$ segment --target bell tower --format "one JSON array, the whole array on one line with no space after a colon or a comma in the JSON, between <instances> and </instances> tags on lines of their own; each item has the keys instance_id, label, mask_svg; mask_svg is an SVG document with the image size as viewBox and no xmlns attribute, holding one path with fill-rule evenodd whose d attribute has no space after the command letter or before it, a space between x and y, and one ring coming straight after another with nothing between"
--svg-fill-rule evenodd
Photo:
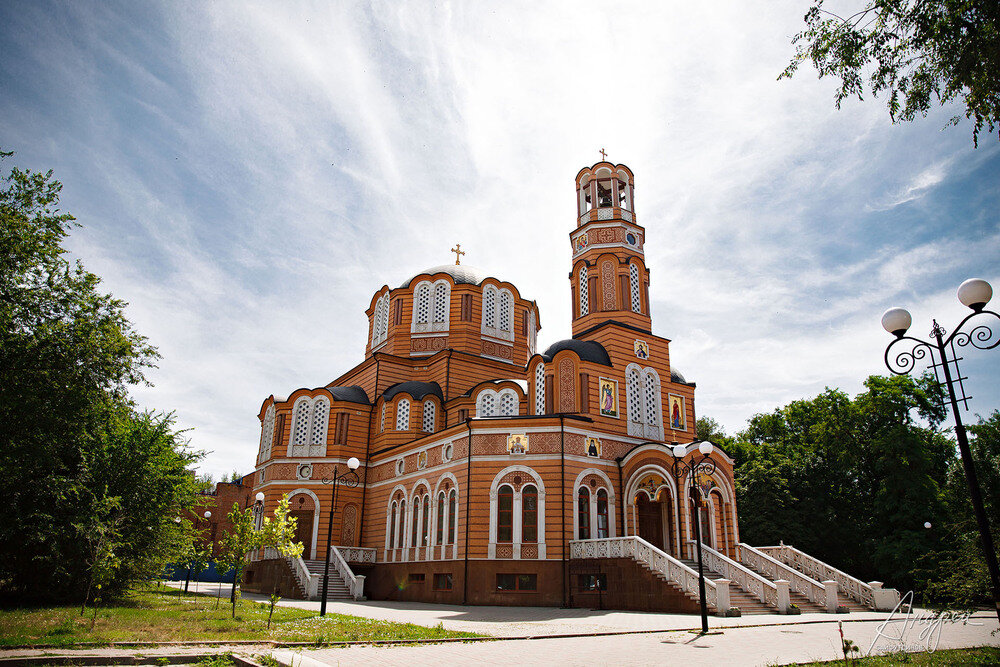
<instances>
[{"instance_id":1,"label":"bell tower","mask_svg":"<svg viewBox=\"0 0 1000 667\"><path fill-rule=\"evenodd\" d=\"M634 176L626 165L602 161L581 170L576 177L577 202L578 206L576 227L570 234L572 253L572 270L570 274L573 313L572 334L576 339L605 322L612 321L646 332L651 332L648 291L649 275L644 259L645 229L637 224L634 209Z\"/></svg>"}]
</instances>

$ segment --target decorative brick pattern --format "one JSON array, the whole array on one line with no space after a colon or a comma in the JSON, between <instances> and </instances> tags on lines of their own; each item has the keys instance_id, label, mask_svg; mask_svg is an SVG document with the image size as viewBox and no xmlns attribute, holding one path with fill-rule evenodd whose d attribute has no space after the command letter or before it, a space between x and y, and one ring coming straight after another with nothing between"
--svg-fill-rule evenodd
<instances>
[{"instance_id":1,"label":"decorative brick pattern","mask_svg":"<svg viewBox=\"0 0 1000 667\"><path fill-rule=\"evenodd\" d=\"M538 549L537 545L532 544L530 545L526 544L522 544L521 549L521 559L538 559Z\"/></svg>"},{"instance_id":2,"label":"decorative brick pattern","mask_svg":"<svg viewBox=\"0 0 1000 667\"><path fill-rule=\"evenodd\" d=\"M481 354L502 359L509 361L513 359L513 347L510 345L506 345L492 341L483 340L481 343Z\"/></svg>"},{"instance_id":3,"label":"decorative brick pattern","mask_svg":"<svg viewBox=\"0 0 1000 667\"><path fill-rule=\"evenodd\" d=\"M345 505L342 516L342 525L340 545L347 546L356 546L356 541L357 507L354 503Z\"/></svg>"},{"instance_id":4,"label":"decorative brick pattern","mask_svg":"<svg viewBox=\"0 0 1000 667\"><path fill-rule=\"evenodd\" d=\"M576 378L573 362L569 359L563 359L559 365L559 412L576 412Z\"/></svg>"},{"instance_id":5,"label":"decorative brick pattern","mask_svg":"<svg viewBox=\"0 0 1000 667\"><path fill-rule=\"evenodd\" d=\"M437 352L448 347L448 337L444 336L437 336L433 337L429 337L411 338L410 352L415 353Z\"/></svg>"},{"instance_id":6,"label":"decorative brick pattern","mask_svg":"<svg viewBox=\"0 0 1000 667\"><path fill-rule=\"evenodd\" d=\"M615 268L613 262L609 260L606 260L601 263L600 275L601 273L602 295L602 309L605 311L612 311L617 309L617 303L615 291Z\"/></svg>"},{"instance_id":7,"label":"decorative brick pattern","mask_svg":"<svg viewBox=\"0 0 1000 667\"><path fill-rule=\"evenodd\" d=\"M512 545L508 544L498 544L496 547L496 559L513 559L513 549Z\"/></svg>"}]
</instances>

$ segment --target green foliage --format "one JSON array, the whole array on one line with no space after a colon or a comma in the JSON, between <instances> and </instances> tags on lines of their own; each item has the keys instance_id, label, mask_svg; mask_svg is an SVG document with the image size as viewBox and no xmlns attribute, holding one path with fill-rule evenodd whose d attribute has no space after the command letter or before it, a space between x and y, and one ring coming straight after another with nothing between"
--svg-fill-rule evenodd
<instances>
[{"instance_id":1,"label":"green foliage","mask_svg":"<svg viewBox=\"0 0 1000 667\"><path fill-rule=\"evenodd\" d=\"M881 580L907 591L917 582L914 563L923 555L941 545L940 534L922 528L925 521L938 523L946 516L942 493L955 445L936 429L944 415L939 391L930 378L871 376L865 383L866 390L853 399L841 391L828 389L813 399L796 401L771 413L755 415L733 444L741 537L750 544L776 544L782 540L864 580Z\"/></svg>"},{"instance_id":2,"label":"green foliage","mask_svg":"<svg viewBox=\"0 0 1000 667\"><path fill-rule=\"evenodd\" d=\"M886 91L889 112L893 122L913 120L918 114L925 116L932 105L959 100L965 105L965 117L974 119L973 138L975 145L984 126L991 134L1000 123L1000 5L994 0L869 0L861 10L844 18L824 9L824 0L814 0L804 18L807 28L792 39L797 54L779 78L792 76L803 61L810 60L821 78L828 75L840 78L841 82L836 94L836 107L847 97L862 99L867 87L876 95ZM956 115L950 123L955 124L961 120Z\"/></svg>"},{"instance_id":3,"label":"green foliage","mask_svg":"<svg viewBox=\"0 0 1000 667\"><path fill-rule=\"evenodd\" d=\"M171 416L137 412L127 397L128 385L145 382L143 373L157 358L156 352L124 316L125 303L99 291L100 278L66 258L63 246L75 218L57 209L61 185L50 176L13 168L0 189L0 468L5 472L5 518L0 527L0 597L22 601L66 598L80 600L99 582L104 597L118 595L133 580L153 574L167 562L191 526L173 523L194 501L194 480L185 470L196 459L174 428Z\"/></svg>"},{"instance_id":4,"label":"green foliage","mask_svg":"<svg viewBox=\"0 0 1000 667\"><path fill-rule=\"evenodd\" d=\"M263 517L259 531L255 526L252 506L242 510L235 503L228 517L232 527L223 538L221 551L218 561L223 567L223 571L234 570L233 600L233 616L248 554L255 549L274 548L284 557L300 557L304 548L301 542L294 542L297 518L289 516L288 494L284 494L274 512L274 518Z\"/></svg>"},{"instance_id":5,"label":"green foliage","mask_svg":"<svg viewBox=\"0 0 1000 667\"><path fill-rule=\"evenodd\" d=\"M706 416L702 416L696 420L696 439L710 441L717 445L721 446L726 452L729 452L733 439L726 434L722 426L713 418Z\"/></svg>"}]
</instances>

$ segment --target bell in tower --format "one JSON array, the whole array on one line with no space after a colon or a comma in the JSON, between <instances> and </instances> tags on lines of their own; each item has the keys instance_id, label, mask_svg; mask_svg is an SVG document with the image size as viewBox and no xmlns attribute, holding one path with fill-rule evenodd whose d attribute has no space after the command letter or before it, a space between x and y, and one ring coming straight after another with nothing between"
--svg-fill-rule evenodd
<instances>
[{"instance_id":1,"label":"bell in tower","mask_svg":"<svg viewBox=\"0 0 1000 667\"><path fill-rule=\"evenodd\" d=\"M651 328L648 293L649 276L644 261L643 249L645 230L635 223L633 174L627 166L603 161L579 172L576 178L578 212L576 229L570 233L573 267L570 277L573 302L573 337L579 337L610 321L647 331Z\"/></svg>"}]
</instances>

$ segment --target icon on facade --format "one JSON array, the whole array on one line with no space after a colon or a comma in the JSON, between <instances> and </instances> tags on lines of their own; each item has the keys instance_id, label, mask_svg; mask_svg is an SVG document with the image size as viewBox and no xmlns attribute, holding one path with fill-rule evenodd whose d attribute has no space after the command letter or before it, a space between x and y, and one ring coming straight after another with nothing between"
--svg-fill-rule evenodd
<instances>
[{"instance_id":1,"label":"icon on facade","mask_svg":"<svg viewBox=\"0 0 1000 667\"><path fill-rule=\"evenodd\" d=\"M645 341L636 339L634 342L634 351L636 357L642 360L649 360L649 349L648 345Z\"/></svg>"},{"instance_id":2,"label":"icon on facade","mask_svg":"<svg viewBox=\"0 0 1000 667\"><path fill-rule=\"evenodd\" d=\"M516 455L526 454L529 447L529 443L528 436L524 434L510 434L507 439L507 447L509 454Z\"/></svg>"},{"instance_id":3,"label":"icon on facade","mask_svg":"<svg viewBox=\"0 0 1000 667\"><path fill-rule=\"evenodd\" d=\"M585 447L587 456L596 457L601 457L601 440L595 437L587 437L585 440Z\"/></svg>"},{"instance_id":4,"label":"icon on facade","mask_svg":"<svg viewBox=\"0 0 1000 667\"><path fill-rule=\"evenodd\" d=\"M687 430L686 425L686 419L684 407L684 401L682 397L670 394L669 397L669 405L670 427L676 430Z\"/></svg>"},{"instance_id":5,"label":"icon on facade","mask_svg":"<svg viewBox=\"0 0 1000 667\"><path fill-rule=\"evenodd\" d=\"M599 380L599 393L600 415L615 418L619 418L618 393L618 386L616 380L601 377Z\"/></svg>"}]
</instances>

